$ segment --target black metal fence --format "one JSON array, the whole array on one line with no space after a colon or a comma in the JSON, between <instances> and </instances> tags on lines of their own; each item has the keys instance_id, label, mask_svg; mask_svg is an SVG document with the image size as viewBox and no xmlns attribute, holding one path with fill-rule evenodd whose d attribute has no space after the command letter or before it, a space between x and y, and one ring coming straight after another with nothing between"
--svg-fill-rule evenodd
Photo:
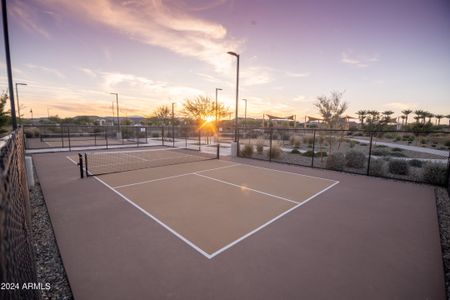
<instances>
[{"instance_id":1,"label":"black metal fence","mask_svg":"<svg viewBox=\"0 0 450 300\"><path fill-rule=\"evenodd\" d=\"M342 171L373 176L392 178L409 181L428 183L443 186L449 186L450 158L450 132L418 132L386 131L370 132L350 130L312 129L250 128L239 128L239 156L269 161Z\"/></svg>"},{"instance_id":2,"label":"black metal fence","mask_svg":"<svg viewBox=\"0 0 450 300\"><path fill-rule=\"evenodd\" d=\"M24 156L24 145L22 129L19 129L8 137L0 141L0 176L0 280L2 287L0 294L1 299L39 299L37 290L30 288L31 289L23 288L23 284L32 283L37 283L35 262L32 245L29 195L27 183Z\"/></svg>"},{"instance_id":3,"label":"black metal fence","mask_svg":"<svg viewBox=\"0 0 450 300\"><path fill-rule=\"evenodd\" d=\"M213 142L212 134L204 130L198 130L194 127L186 126L109 126L45 125L39 125L35 126L24 126L24 132L25 140L27 149L61 149L73 150L91 148L104 149L122 147L168 146L173 146L189 148L199 148L203 145L208 145Z\"/></svg>"}]
</instances>

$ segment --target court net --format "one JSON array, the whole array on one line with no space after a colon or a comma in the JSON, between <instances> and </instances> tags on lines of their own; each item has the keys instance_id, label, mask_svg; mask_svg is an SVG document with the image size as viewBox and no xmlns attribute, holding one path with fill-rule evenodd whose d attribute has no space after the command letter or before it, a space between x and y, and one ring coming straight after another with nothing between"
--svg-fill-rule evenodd
<instances>
[{"instance_id":1,"label":"court net","mask_svg":"<svg viewBox=\"0 0 450 300\"><path fill-rule=\"evenodd\" d=\"M202 152L194 150L181 148L157 149L144 150L120 151L87 152L84 156L84 166L87 176L90 176L130 171L141 169L159 167L171 165L195 162L206 160L219 159L219 145L215 145L209 149L214 151L207 152Z\"/></svg>"}]
</instances>

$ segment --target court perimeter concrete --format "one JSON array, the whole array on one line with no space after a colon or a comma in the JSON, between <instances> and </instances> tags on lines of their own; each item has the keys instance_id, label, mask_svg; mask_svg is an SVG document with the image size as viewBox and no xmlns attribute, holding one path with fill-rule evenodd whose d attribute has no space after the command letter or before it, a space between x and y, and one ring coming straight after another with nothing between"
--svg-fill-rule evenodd
<instances>
[{"instance_id":1,"label":"court perimeter concrete","mask_svg":"<svg viewBox=\"0 0 450 300\"><path fill-rule=\"evenodd\" d=\"M212 259L207 259L104 185L93 178L81 180L77 168L66 157L66 153L33 155L34 161L72 290L76 299L445 299L443 271L433 187L313 169L238 159L239 163L250 163L339 181L339 184Z\"/></svg>"}]
</instances>

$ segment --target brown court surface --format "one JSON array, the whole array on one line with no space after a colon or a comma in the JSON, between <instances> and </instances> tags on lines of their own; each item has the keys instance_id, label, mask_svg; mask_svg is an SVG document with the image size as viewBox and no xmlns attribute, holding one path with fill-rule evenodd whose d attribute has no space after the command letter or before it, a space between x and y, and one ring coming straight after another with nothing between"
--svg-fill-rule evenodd
<instances>
[{"instance_id":1,"label":"brown court surface","mask_svg":"<svg viewBox=\"0 0 450 300\"><path fill-rule=\"evenodd\" d=\"M219 167L237 163L242 165L208 171L200 164L161 168L158 172L145 170L134 171L132 176L117 174L104 175L100 178L121 193L127 194L143 209L150 211L193 240L209 254L240 235L242 225L245 232L297 204L270 196L273 195L299 203L336 180L340 182L255 233L210 259L204 256L152 218L95 178L80 180L77 168L62 154L34 154L34 161L73 293L76 299L445 299L442 263L436 214L432 187L326 171L239 159L234 161L212 161ZM325 180L246 166L247 163L327 179ZM143 183L131 188L129 184L180 175L176 178ZM236 222L228 222L222 210L230 209ZM198 194L185 204L179 194L183 195ZM183 213L199 220L197 225L183 218ZM207 212L211 212L211 220L207 220L208 215L192 207L201 207ZM146 197L136 190L141 186L146 192ZM217 228L223 228L225 233L221 238ZM228 228L225 224L232 224L238 228ZM313 187L318 182L324 186ZM159 197L149 197L155 192ZM220 202L212 204L208 199Z\"/></svg>"}]
</instances>

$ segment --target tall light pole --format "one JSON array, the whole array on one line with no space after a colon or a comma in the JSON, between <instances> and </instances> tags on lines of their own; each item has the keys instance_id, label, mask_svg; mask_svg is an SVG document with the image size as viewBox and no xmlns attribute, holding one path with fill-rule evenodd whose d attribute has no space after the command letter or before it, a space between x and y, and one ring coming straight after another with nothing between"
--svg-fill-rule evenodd
<instances>
[{"instance_id":1,"label":"tall light pole","mask_svg":"<svg viewBox=\"0 0 450 300\"><path fill-rule=\"evenodd\" d=\"M236 99L235 118L235 137L234 141L237 142L238 140L238 103L239 95L238 97L239 89L239 64L240 58L239 54L238 54L234 52L230 51L226 53L228 54L236 57L237 61L236 82Z\"/></svg>"},{"instance_id":2,"label":"tall light pole","mask_svg":"<svg viewBox=\"0 0 450 300\"><path fill-rule=\"evenodd\" d=\"M216 88L215 91L215 118L216 128L218 125L218 91L222 91L222 89L220 88Z\"/></svg>"},{"instance_id":3,"label":"tall light pole","mask_svg":"<svg viewBox=\"0 0 450 300\"><path fill-rule=\"evenodd\" d=\"M20 104L19 102L18 85L26 86L28 84L24 83L15 83L16 93L17 101L17 105L18 115L19 123L21 123Z\"/></svg>"},{"instance_id":4,"label":"tall light pole","mask_svg":"<svg viewBox=\"0 0 450 300\"><path fill-rule=\"evenodd\" d=\"M115 116L114 109L114 101L112 101L112 108L111 106L112 110L112 126L114 126L114 120Z\"/></svg>"},{"instance_id":5,"label":"tall light pole","mask_svg":"<svg viewBox=\"0 0 450 300\"><path fill-rule=\"evenodd\" d=\"M120 132L120 124L119 109L118 94L119 93L111 93L109 94L115 95L116 99L116 104L117 116L118 128L118 132Z\"/></svg>"},{"instance_id":6,"label":"tall light pole","mask_svg":"<svg viewBox=\"0 0 450 300\"><path fill-rule=\"evenodd\" d=\"M49 107L47 107L48 119L50 118L50 111Z\"/></svg>"},{"instance_id":7,"label":"tall light pole","mask_svg":"<svg viewBox=\"0 0 450 300\"><path fill-rule=\"evenodd\" d=\"M33 124L34 123L33 112L32 108L30 109L31 119L31 123Z\"/></svg>"},{"instance_id":8,"label":"tall light pole","mask_svg":"<svg viewBox=\"0 0 450 300\"><path fill-rule=\"evenodd\" d=\"M17 124L15 108L14 93L13 86L12 71L10 55L9 38L8 28L7 13L7 7L6 0L2 0L1 3L2 9L3 31L4 35L5 55L7 68L8 82L10 102L11 118L13 130L17 129Z\"/></svg>"}]
</instances>

